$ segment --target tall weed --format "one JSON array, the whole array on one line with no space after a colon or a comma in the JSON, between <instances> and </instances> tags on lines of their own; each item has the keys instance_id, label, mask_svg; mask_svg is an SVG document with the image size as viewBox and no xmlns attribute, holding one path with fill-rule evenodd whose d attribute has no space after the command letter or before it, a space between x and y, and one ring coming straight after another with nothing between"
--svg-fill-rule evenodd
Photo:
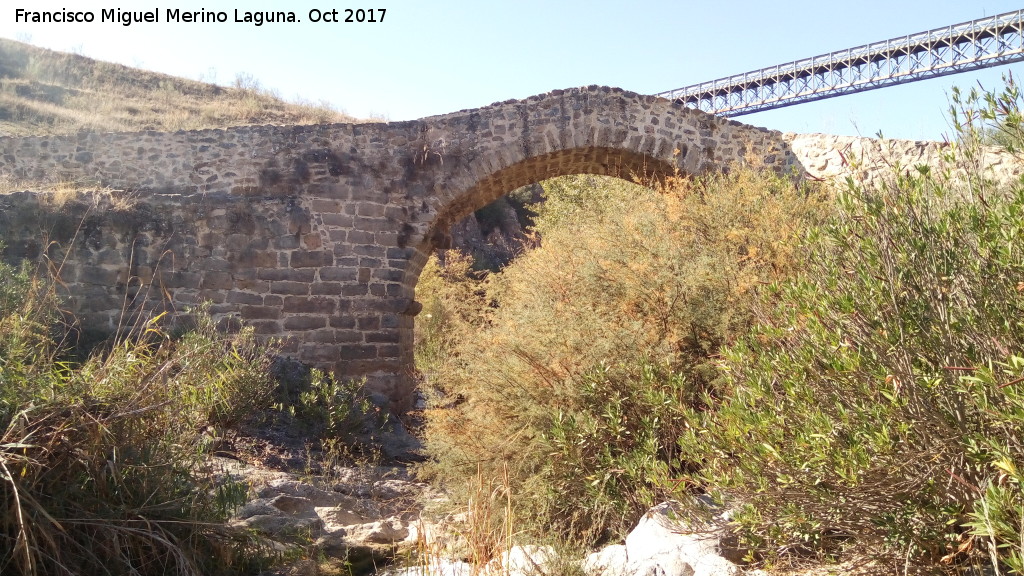
<instances>
[{"instance_id":1,"label":"tall weed","mask_svg":"<svg viewBox=\"0 0 1024 576\"><path fill-rule=\"evenodd\" d=\"M81 364L72 363L58 331L51 330L58 308L51 285L0 263L0 503L0 572L27 574L211 574L260 562L266 551L244 534L230 532L222 522L247 491L215 482L202 469L206 432L235 424L270 401L275 386L267 375L268 357L248 329L230 337L216 332L210 319L199 313L197 327L176 340L167 337L154 322L144 325L136 338L116 342L107 353L90 357Z\"/></svg>"}]
</instances>

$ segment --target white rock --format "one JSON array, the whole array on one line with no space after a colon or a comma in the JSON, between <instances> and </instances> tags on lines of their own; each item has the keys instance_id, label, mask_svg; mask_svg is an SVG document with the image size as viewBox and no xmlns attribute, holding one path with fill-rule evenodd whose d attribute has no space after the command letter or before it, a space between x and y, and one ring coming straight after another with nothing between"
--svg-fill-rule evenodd
<instances>
[{"instance_id":1,"label":"white rock","mask_svg":"<svg viewBox=\"0 0 1024 576\"><path fill-rule=\"evenodd\" d=\"M675 554L662 554L643 559L639 561L629 563L623 575L634 576L694 576L694 570L690 564Z\"/></svg>"},{"instance_id":2,"label":"white rock","mask_svg":"<svg viewBox=\"0 0 1024 576\"><path fill-rule=\"evenodd\" d=\"M741 572L740 568L728 560L716 554L701 557L694 565L694 576L738 576Z\"/></svg>"},{"instance_id":3,"label":"white rock","mask_svg":"<svg viewBox=\"0 0 1024 576\"><path fill-rule=\"evenodd\" d=\"M318 507L314 509L316 513L324 523L324 529L329 532L343 530L349 526L365 524L371 519L352 510L347 509L343 507Z\"/></svg>"},{"instance_id":4,"label":"white rock","mask_svg":"<svg viewBox=\"0 0 1024 576\"><path fill-rule=\"evenodd\" d=\"M720 555L721 525L715 523L707 524L699 520L692 524L682 519L675 504L663 503L651 509L625 539L625 568L618 573L630 576L737 576L742 572L737 566ZM615 572L608 570L596 573L585 569L588 573L597 576L616 576ZM614 562L619 552L608 551L610 563ZM716 506L711 502L707 502L708 512L716 512ZM587 558L591 564L596 565L598 560Z\"/></svg>"},{"instance_id":5,"label":"white rock","mask_svg":"<svg viewBox=\"0 0 1024 576\"><path fill-rule=\"evenodd\" d=\"M310 502L310 506L323 507L336 506L351 501L352 499L332 491L328 491L306 483L287 478L273 480L258 490L258 494L261 498L273 500L282 497L302 498Z\"/></svg>"},{"instance_id":6,"label":"white rock","mask_svg":"<svg viewBox=\"0 0 1024 576\"><path fill-rule=\"evenodd\" d=\"M266 499L259 499L247 503L234 514L235 518L240 519L244 519L258 515L280 515L281 511L270 505Z\"/></svg>"},{"instance_id":7,"label":"white rock","mask_svg":"<svg viewBox=\"0 0 1024 576\"><path fill-rule=\"evenodd\" d=\"M403 541L408 537L409 531L406 523L397 518L392 517L384 520L354 526L350 526L345 529L349 540L377 544L392 544Z\"/></svg>"},{"instance_id":8,"label":"white rock","mask_svg":"<svg viewBox=\"0 0 1024 576\"><path fill-rule=\"evenodd\" d=\"M512 547L498 558L500 564L504 569L501 573L511 576L535 576L544 574L556 563L558 556L554 549L549 546L526 545L522 546L517 545Z\"/></svg>"},{"instance_id":9,"label":"white rock","mask_svg":"<svg viewBox=\"0 0 1024 576\"><path fill-rule=\"evenodd\" d=\"M321 521L317 518L271 515L255 515L232 524L245 526L272 536L293 534L300 532L318 532L322 527Z\"/></svg>"},{"instance_id":10,"label":"white rock","mask_svg":"<svg viewBox=\"0 0 1024 576\"><path fill-rule=\"evenodd\" d=\"M712 532L693 533L692 529L684 522L680 520L672 503L664 503L650 509L626 538L625 545L628 558L633 561L664 555L675 555L692 564L700 557L710 554L717 555L719 538Z\"/></svg>"},{"instance_id":11,"label":"white rock","mask_svg":"<svg viewBox=\"0 0 1024 576\"><path fill-rule=\"evenodd\" d=\"M617 576L625 573L628 558L625 545L618 544L608 546L586 556L583 561L581 567L584 573L593 576Z\"/></svg>"}]
</instances>

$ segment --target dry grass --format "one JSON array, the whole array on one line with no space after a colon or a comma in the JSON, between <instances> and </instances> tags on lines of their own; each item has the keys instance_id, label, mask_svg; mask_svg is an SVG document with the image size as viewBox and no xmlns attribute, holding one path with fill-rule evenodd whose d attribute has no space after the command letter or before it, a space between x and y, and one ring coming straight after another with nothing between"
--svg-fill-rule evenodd
<instances>
[{"instance_id":1,"label":"dry grass","mask_svg":"<svg viewBox=\"0 0 1024 576\"><path fill-rule=\"evenodd\" d=\"M300 102L289 104L248 76L237 78L233 87L224 87L94 60L78 55L47 50L0 38L0 136L16 136L68 134L84 130L101 132L150 130L169 131L211 128L253 124L307 124L358 121L322 103Z\"/></svg>"},{"instance_id":2,"label":"dry grass","mask_svg":"<svg viewBox=\"0 0 1024 576\"><path fill-rule=\"evenodd\" d=\"M129 210L136 205L137 191L117 189L100 185L94 182L65 180L57 178L46 178L39 180L23 180L14 178L9 175L0 173L0 196L25 191L37 192L39 205L53 212L61 211L68 202L88 199L94 208L103 204L110 210L121 212Z\"/></svg>"}]
</instances>

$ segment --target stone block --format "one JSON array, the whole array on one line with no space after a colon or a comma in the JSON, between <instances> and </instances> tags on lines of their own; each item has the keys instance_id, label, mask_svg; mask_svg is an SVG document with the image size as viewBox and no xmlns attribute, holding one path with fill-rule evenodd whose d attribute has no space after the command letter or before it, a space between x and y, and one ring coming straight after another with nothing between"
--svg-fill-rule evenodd
<instances>
[{"instance_id":1,"label":"stone block","mask_svg":"<svg viewBox=\"0 0 1024 576\"><path fill-rule=\"evenodd\" d=\"M361 330L367 331L368 330L378 330L380 327L380 316L365 316L356 318L357 327Z\"/></svg>"},{"instance_id":2,"label":"stone block","mask_svg":"<svg viewBox=\"0 0 1024 576\"><path fill-rule=\"evenodd\" d=\"M235 288L241 290L246 290L257 293L262 293L269 292L270 288L270 282L258 280L239 278L236 275L235 284Z\"/></svg>"},{"instance_id":3,"label":"stone block","mask_svg":"<svg viewBox=\"0 0 1024 576\"><path fill-rule=\"evenodd\" d=\"M381 331L367 332L364 336L365 341L368 343L396 344L400 343L400 335L398 330L389 330L385 331Z\"/></svg>"},{"instance_id":4,"label":"stone block","mask_svg":"<svg viewBox=\"0 0 1024 576\"><path fill-rule=\"evenodd\" d=\"M292 295L305 295L309 293L309 284L303 282L285 281L276 281L271 283L271 291L273 294Z\"/></svg>"},{"instance_id":5,"label":"stone block","mask_svg":"<svg viewBox=\"0 0 1024 576\"><path fill-rule=\"evenodd\" d=\"M339 343L357 343L363 341L363 332L356 330L335 330L335 341Z\"/></svg>"},{"instance_id":6,"label":"stone block","mask_svg":"<svg viewBox=\"0 0 1024 576\"><path fill-rule=\"evenodd\" d=\"M273 242L273 247L282 250L292 250L300 248L300 237L292 234L276 237Z\"/></svg>"},{"instance_id":7,"label":"stone block","mask_svg":"<svg viewBox=\"0 0 1024 576\"><path fill-rule=\"evenodd\" d=\"M339 346L324 345L323 343L308 343L299 345L299 357L307 361L314 362L334 362L338 360L340 356Z\"/></svg>"},{"instance_id":8,"label":"stone block","mask_svg":"<svg viewBox=\"0 0 1024 576\"><path fill-rule=\"evenodd\" d=\"M260 320L267 319L276 320L281 318L282 312L279 308L270 306L250 305L242 305L240 308L241 317L246 320Z\"/></svg>"},{"instance_id":9,"label":"stone block","mask_svg":"<svg viewBox=\"0 0 1024 576\"><path fill-rule=\"evenodd\" d=\"M372 277L374 278L391 282L402 282L404 275L404 271L400 269L380 268L373 271Z\"/></svg>"},{"instance_id":10,"label":"stone block","mask_svg":"<svg viewBox=\"0 0 1024 576\"><path fill-rule=\"evenodd\" d=\"M328 251L314 251L296 250L291 253L290 258L290 266L293 268L304 268L330 266L334 265L334 254Z\"/></svg>"},{"instance_id":11,"label":"stone block","mask_svg":"<svg viewBox=\"0 0 1024 576\"><path fill-rule=\"evenodd\" d=\"M357 281L358 271L355 267L338 267L323 267L319 269L319 278L324 281L339 282Z\"/></svg>"},{"instance_id":12,"label":"stone block","mask_svg":"<svg viewBox=\"0 0 1024 576\"><path fill-rule=\"evenodd\" d=\"M387 207L386 205L377 204L368 202L362 202L358 204L356 212L359 216L370 217L377 219L385 216Z\"/></svg>"},{"instance_id":13,"label":"stone block","mask_svg":"<svg viewBox=\"0 0 1024 576\"><path fill-rule=\"evenodd\" d=\"M385 254L388 259L403 261L410 259L415 253L415 249L408 247L391 247L386 250Z\"/></svg>"},{"instance_id":14,"label":"stone block","mask_svg":"<svg viewBox=\"0 0 1024 576\"><path fill-rule=\"evenodd\" d=\"M381 359L392 358L401 358L401 347L397 344L387 344L378 346L377 351L377 357Z\"/></svg>"},{"instance_id":15,"label":"stone block","mask_svg":"<svg viewBox=\"0 0 1024 576\"><path fill-rule=\"evenodd\" d=\"M232 291L227 294L226 302L236 304L259 305L263 305L263 296L259 294L237 291Z\"/></svg>"},{"instance_id":16,"label":"stone block","mask_svg":"<svg viewBox=\"0 0 1024 576\"><path fill-rule=\"evenodd\" d=\"M235 285L231 274L227 272L219 272L211 271L203 274L203 278L200 287L203 289L222 290L226 290L230 289Z\"/></svg>"},{"instance_id":17,"label":"stone block","mask_svg":"<svg viewBox=\"0 0 1024 576\"><path fill-rule=\"evenodd\" d=\"M332 316L329 318L330 326L333 328L350 329L355 328L356 324L355 318L350 316Z\"/></svg>"},{"instance_id":18,"label":"stone block","mask_svg":"<svg viewBox=\"0 0 1024 576\"><path fill-rule=\"evenodd\" d=\"M97 266L82 266L79 271L77 279L79 283L88 284L94 284L104 286L113 286L118 282L119 276L119 270L104 268ZM198 282L190 283L188 281L193 279L198 280L198 275L187 278L182 278L182 283L177 286L197 286Z\"/></svg>"},{"instance_id":19,"label":"stone block","mask_svg":"<svg viewBox=\"0 0 1024 576\"><path fill-rule=\"evenodd\" d=\"M357 230L348 230L345 239L346 242L353 244L370 244L375 242L375 235L373 232L369 232Z\"/></svg>"},{"instance_id":20,"label":"stone block","mask_svg":"<svg viewBox=\"0 0 1024 576\"><path fill-rule=\"evenodd\" d=\"M227 291L218 289L203 289L198 292L199 299L205 302L210 302L220 304L225 302Z\"/></svg>"},{"instance_id":21,"label":"stone block","mask_svg":"<svg viewBox=\"0 0 1024 576\"><path fill-rule=\"evenodd\" d=\"M234 268L273 268L279 266L279 256L277 252L264 251L251 248L245 248L238 252L232 263Z\"/></svg>"},{"instance_id":22,"label":"stone block","mask_svg":"<svg viewBox=\"0 0 1024 576\"><path fill-rule=\"evenodd\" d=\"M322 217L324 225L339 228L349 228L353 226L355 221L354 217L349 215L328 213L324 213Z\"/></svg>"},{"instance_id":23,"label":"stone block","mask_svg":"<svg viewBox=\"0 0 1024 576\"><path fill-rule=\"evenodd\" d=\"M260 335L276 335L282 332L281 326L279 322L272 320L251 320L246 323L253 327L254 333Z\"/></svg>"},{"instance_id":24,"label":"stone block","mask_svg":"<svg viewBox=\"0 0 1024 576\"><path fill-rule=\"evenodd\" d=\"M311 269L273 268L261 269L257 271L257 278L262 280L279 281L287 281L307 283L313 282L315 275L315 270Z\"/></svg>"},{"instance_id":25,"label":"stone block","mask_svg":"<svg viewBox=\"0 0 1024 576\"><path fill-rule=\"evenodd\" d=\"M347 344L339 347L339 357L343 360L349 360L372 359L377 357L377 347L373 345L357 344Z\"/></svg>"},{"instance_id":26,"label":"stone block","mask_svg":"<svg viewBox=\"0 0 1024 576\"><path fill-rule=\"evenodd\" d=\"M327 323L326 318L319 316L292 316L285 318L283 325L286 330L311 330L325 327Z\"/></svg>"},{"instance_id":27,"label":"stone block","mask_svg":"<svg viewBox=\"0 0 1024 576\"><path fill-rule=\"evenodd\" d=\"M352 249L354 254L360 256L366 256L380 258L385 257L387 249L383 246L362 244L364 245L354 245Z\"/></svg>"},{"instance_id":28,"label":"stone block","mask_svg":"<svg viewBox=\"0 0 1024 576\"><path fill-rule=\"evenodd\" d=\"M341 290L342 284L338 282L315 282L310 285L310 293L313 295L320 295L337 296L341 294Z\"/></svg>"},{"instance_id":29,"label":"stone block","mask_svg":"<svg viewBox=\"0 0 1024 576\"><path fill-rule=\"evenodd\" d=\"M368 289L366 285L362 284L355 284L353 285L343 285L341 291L341 295L349 297L358 296L363 296L368 294Z\"/></svg>"},{"instance_id":30,"label":"stone block","mask_svg":"<svg viewBox=\"0 0 1024 576\"><path fill-rule=\"evenodd\" d=\"M313 199L310 204L313 212L324 214L341 214L343 205L340 201L335 200L317 199Z\"/></svg>"},{"instance_id":31,"label":"stone block","mask_svg":"<svg viewBox=\"0 0 1024 576\"><path fill-rule=\"evenodd\" d=\"M336 300L322 297L289 296L284 298L283 311L287 313L303 313L329 315L334 313L336 308Z\"/></svg>"}]
</instances>

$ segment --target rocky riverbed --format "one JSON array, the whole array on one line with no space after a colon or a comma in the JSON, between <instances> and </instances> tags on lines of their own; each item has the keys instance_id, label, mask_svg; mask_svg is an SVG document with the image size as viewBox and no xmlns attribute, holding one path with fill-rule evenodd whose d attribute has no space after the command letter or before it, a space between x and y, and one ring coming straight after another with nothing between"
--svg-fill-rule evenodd
<instances>
[{"instance_id":1,"label":"rocky riverbed","mask_svg":"<svg viewBox=\"0 0 1024 576\"><path fill-rule=\"evenodd\" d=\"M704 523L685 522L674 504L665 502L651 509L623 541L586 554L569 557L544 544L514 545L484 565L472 565L466 536L470 531L465 514L443 514L444 492L416 479L407 462L419 458L416 440L396 422L390 435L376 438L378 449L376 459L359 465L343 464L302 444L301 436L263 430L259 435L235 438L210 461L222 478L248 488L248 501L235 512L230 524L248 528L271 546L300 559L267 575L310 576L317 574L387 574L391 576L526 576L570 573L591 576L735 576L759 571L745 571L723 544L723 514L710 510L715 519Z\"/></svg>"}]
</instances>

